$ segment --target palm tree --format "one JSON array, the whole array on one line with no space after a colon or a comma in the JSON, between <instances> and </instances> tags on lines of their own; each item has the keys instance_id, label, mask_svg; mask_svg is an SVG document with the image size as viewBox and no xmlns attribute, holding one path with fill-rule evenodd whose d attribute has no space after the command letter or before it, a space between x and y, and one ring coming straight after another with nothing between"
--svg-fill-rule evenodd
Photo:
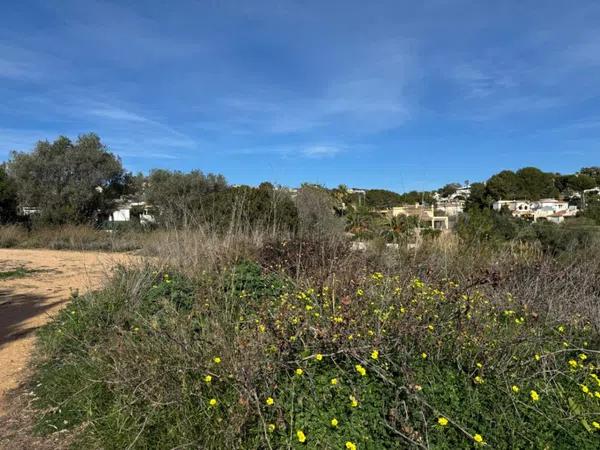
<instances>
[{"instance_id":1,"label":"palm tree","mask_svg":"<svg viewBox=\"0 0 600 450\"><path fill-rule=\"evenodd\" d=\"M369 231L372 226L374 215L370 210L370 209L364 206L349 205L348 212L346 216L346 229L350 232L359 235Z\"/></svg>"},{"instance_id":2,"label":"palm tree","mask_svg":"<svg viewBox=\"0 0 600 450\"><path fill-rule=\"evenodd\" d=\"M418 218L414 216L409 216L400 214L400 215L387 217L383 225L382 235L387 241L396 243L401 241L405 241L414 235L415 230L418 226Z\"/></svg>"}]
</instances>

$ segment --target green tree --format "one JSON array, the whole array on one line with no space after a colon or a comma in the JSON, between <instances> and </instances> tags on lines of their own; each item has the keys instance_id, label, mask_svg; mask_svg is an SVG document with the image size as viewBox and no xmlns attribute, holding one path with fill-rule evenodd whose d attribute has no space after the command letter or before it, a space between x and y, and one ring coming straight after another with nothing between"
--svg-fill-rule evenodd
<instances>
[{"instance_id":1,"label":"green tree","mask_svg":"<svg viewBox=\"0 0 600 450\"><path fill-rule=\"evenodd\" d=\"M405 242L415 234L415 230L418 226L419 222L418 218L414 216L409 216L401 214L401 215L387 217L383 223L381 233L382 237L388 242L397 243Z\"/></svg>"},{"instance_id":2,"label":"green tree","mask_svg":"<svg viewBox=\"0 0 600 450\"><path fill-rule=\"evenodd\" d=\"M315 185L303 184L298 191L295 199L295 203L298 211L299 231L300 236L304 238L316 239L339 235L344 231L344 220L335 214L335 200L326 189Z\"/></svg>"},{"instance_id":3,"label":"green tree","mask_svg":"<svg viewBox=\"0 0 600 450\"><path fill-rule=\"evenodd\" d=\"M465 203L465 210L476 209L485 209L491 207L494 199L489 192L485 184L477 182L471 184L471 194L467 199Z\"/></svg>"},{"instance_id":4,"label":"green tree","mask_svg":"<svg viewBox=\"0 0 600 450\"><path fill-rule=\"evenodd\" d=\"M233 187L207 195L203 199L203 204L198 219L203 223L209 223L222 231L238 231L261 230L275 235L278 231L294 232L298 226L298 212L295 204L287 192L269 187L267 183L262 183L257 189L247 186Z\"/></svg>"},{"instance_id":5,"label":"green tree","mask_svg":"<svg viewBox=\"0 0 600 450\"><path fill-rule=\"evenodd\" d=\"M513 172L509 170L505 170L494 175L487 181L486 186L487 193L495 200L503 199L508 200L518 199L522 194L519 177Z\"/></svg>"},{"instance_id":6,"label":"green tree","mask_svg":"<svg viewBox=\"0 0 600 450\"><path fill-rule=\"evenodd\" d=\"M517 170L516 175L518 180L519 192L522 198L525 198L529 200L538 200L542 198L556 198L559 194L554 182L555 175L551 173L546 173L535 167L528 167Z\"/></svg>"},{"instance_id":7,"label":"green tree","mask_svg":"<svg viewBox=\"0 0 600 450\"><path fill-rule=\"evenodd\" d=\"M600 186L600 166L594 166L596 167L592 167L582 168L579 172L580 174L592 177L595 180L596 186Z\"/></svg>"},{"instance_id":8,"label":"green tree","mask_svg":"<svg viewBox=\"0 0 600 450\"><path fill-rule=\"evenodd\" d=\"M567 176L567 187L574 191L579 192L596 187L596 180L592 176L584 174L578 174L574 175Z\"/></svg>"},{"instance_id":9,"label":"green tree","mask_svg":"<svg viewBox=\"0 0 600 450\"><path fill-rule=\"evenodd\" d=\"M46 223L60 224L65 223L93 223L100 217L109 213L113 205L113 201L122 194L124 187L124 171L120 160L104 146L97 135L92 133L81 135L74 143L63 135L52 143L45 141L39 141L32 153L20 152L13 152L7 167L9 174L16 182L19 203L24 206L41 208L40 220Z\"/></svg>"},{"instance_id":10,"label":"green tree","mask_svg":"<svg viewBox=\"0 0 600 450\"><path fill-rule=\"evenodd\" d=\"M360 237L364 237L370 233L373 227L373 223L375 215L369 207L362 205L352 205L349 210L346 216L346 230Z\"/></svg>"},{"instance_id":11,"label":"green tree","mask_svg":"<svg viewBox=\"0 0 600 450\"><path fill-rule=\"evenodd\" d=\"M404 193L400 195L401 200L401 204L414 204L418 203L423 204L434 204L435 200L431 192L423 191L409 191L411 192Z\"/></svg>"},{"instance_id":12,"label":"green tree","mask_svg":"<svg viewBox=\"0 0 600 450\"><path fill-rule=\"evenodd\" d=\"M368 207L378 209L388 208L401 205L403 203L403 199L401 195L395 192L387 190L381 189L371 189L366 191L365 202Z\"/></svg>"},{"instance_id":13,"label":"green tree","mask_svg":"<svg viewBox=\"0 0 600 450\"><path fill-rule=\"evenodd\" d=\"M226 179L221 175L210 174L204 175L201 171L197 170L186 173L161 169L154 169L149 175L145 192L145 198L147 202L156 208L159 212L158 220L163 226L176 227L197 225L205 220L205 204L204 200L208 194L224 191L227 187Z\"/></svg>"},{"instance_id":14,"label":"green tree","mask_svg":"<svg viewBox=\"0 0 600 450\"><path fill-rule=\"evenodd\" d=\"M5 165L3 163L0 167L0 223L5 223L13 221L16 217L17 197L17 189L14 180L8 176Z\"/></svg>"}]
</instances>

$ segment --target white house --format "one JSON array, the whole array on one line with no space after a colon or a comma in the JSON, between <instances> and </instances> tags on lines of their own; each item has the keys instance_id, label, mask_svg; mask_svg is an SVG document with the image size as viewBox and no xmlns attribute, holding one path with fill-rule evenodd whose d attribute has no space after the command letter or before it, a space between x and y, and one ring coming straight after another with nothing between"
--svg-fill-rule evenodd
<instances>
[{"instance_id":1,"label":"white house","mask_svg":"<svg viewBox=\"0 0 600 450\"><path fill-rule=\"evenodd\" d=\"M456 216L464 212L464 208L465 202L462 200L451 200L443 199L437 202L436 209L443 211L446 216Z\"/></svg>"},{"instance_id":2,"label":"white house","mask_svg":"<svg viewBox=\"0 0 600 450\"><path fill-rule=\"evenodd\" d=\"M417 203L418 204L413 205L399 206L381 211L381 213L395 217L400 215L413 216L418 217L420 221L430 223L433 229L448 230L449 228L449 220L448 216L435 216L435 211L433 206L425 207Z\"/></svg>"},{"instance_id":3,"label":"white house","mask_svg":"<svg viewBox=\"0 0 600 450\"><path fill-rule=\"evenodd\" d=\"M566 210L561 210L553 213L547 216L540 217L536 218L539 219L546 220L555 223L560 223L564 222L565 218L572 217L576 216L577 212L578 211L576 207L571 207Z\"/></svg>"},{"instance_id":4,"label":"white house","mask_svg":"<svg viewBox=\"0 0 600 450\"><path fill-rule=\"evenodd\" d=\"M471 188L470 184L465 184L467 185L459 187L450 197L450 200L454 200L458 198L462 198L465 199L469 197L471 193Z\"/></svg>"},{"instance_id":5,"label":"white house","mask_svg":"<svg viewBox=\"0 0 600 450\"><path fill-rule=\"evenodd\" d=\"M513 216L518 217L532 219L533 221L544 220L560 223L564 221L565 217L575 217L578 211L577 206L570 206L568 202L554 199L542 199L538 201L518 200L500 200L493 203L493 209L499 211L506 206Z\"/></svg>"},{"instance_id":6,"label":"white house","mask_svg":"<svg viewBox=\"0 0 600 450\"><path fill-rule=\"evenodd\" d=\"M542 199L536 202L532 202L533 208L537 210L546 208L551 210L555 212L569 209L569 205L568 202L554 199Z\"/></svg>"},{"instance_id":7,"label":"white house","mask_svg":"<svg viewBox=\"0 0 600 450\"><path fill-rule=\"evenodd\" d=\"M499 211L506 207L515 216L519 216L524 215L531 214L532 208L532 203L527 200L499 200L494 202L492 206L494 210Z\"/></svg>"},{"instance_id":8,"label":"white house","mask_svg":"<svg viewBox=\"0 0 600 450\"><path fill-rule=\"evenodd\" d=\"M149 213L150 207L144 202L127 202L127 201L119 204L118 208L110 214L109 219L110 222L128 222L132 220L131 212L132 208L139 207L142 211L139 217L140 224L148 224L155 223L156 221L155 217Z\"/></svg>"}]
</instances>

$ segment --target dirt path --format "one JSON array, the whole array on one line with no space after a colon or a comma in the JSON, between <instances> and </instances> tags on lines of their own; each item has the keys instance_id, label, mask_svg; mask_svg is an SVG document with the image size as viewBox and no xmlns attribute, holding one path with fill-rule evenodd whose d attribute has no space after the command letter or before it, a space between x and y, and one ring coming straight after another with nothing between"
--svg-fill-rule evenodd
<instances>
[{"instance_id":1,"label":"dirt path","mask_svg":"<svg viewBox=\"0 0 600 450\"><path fill-rule=\"evenodd\" d=\"M50 317L66 304L74 291L81 293L99 286L116 264L125 262L132 257L125 254L65 251L0 249L0 276L16 269L23 268L16 276L4 279L0 277L0 417L6 413L8 406L6 393L18 386L25 377L24 371L32 349L36 329L48 321Z\"/></svg>"}]
</instances>

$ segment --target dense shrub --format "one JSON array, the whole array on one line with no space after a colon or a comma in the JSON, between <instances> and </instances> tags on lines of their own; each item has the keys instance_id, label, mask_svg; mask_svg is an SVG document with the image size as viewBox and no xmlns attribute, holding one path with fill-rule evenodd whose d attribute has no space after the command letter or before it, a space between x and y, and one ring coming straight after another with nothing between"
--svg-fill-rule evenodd
<instances>
[{"instance_id":1,"label":"dense shrub","mask_svg":"<svg viewBox=\"0 0 600 450\"><path fill-rule=\"evenodd\" d=\"M577 255L563 263L525 246L510 253L489 250L475 253L439 239L429 242L420 253L347 256L332 265L323 251L331 246L282 241L257 251L263 265L244 259L237 263L204 270L190 266L177 273L153 266L123 269L103 291L79 298L40 334L34 390L40 414L39 430L49 432L76 427L79 446L110 448L169 448L179 446L219 448L467 448L486 444L494 448L598 448L600 409L598 302L600 262ZM322 277L317 267L328 267L329 277Z\"/></svg>"}]
</instances>

